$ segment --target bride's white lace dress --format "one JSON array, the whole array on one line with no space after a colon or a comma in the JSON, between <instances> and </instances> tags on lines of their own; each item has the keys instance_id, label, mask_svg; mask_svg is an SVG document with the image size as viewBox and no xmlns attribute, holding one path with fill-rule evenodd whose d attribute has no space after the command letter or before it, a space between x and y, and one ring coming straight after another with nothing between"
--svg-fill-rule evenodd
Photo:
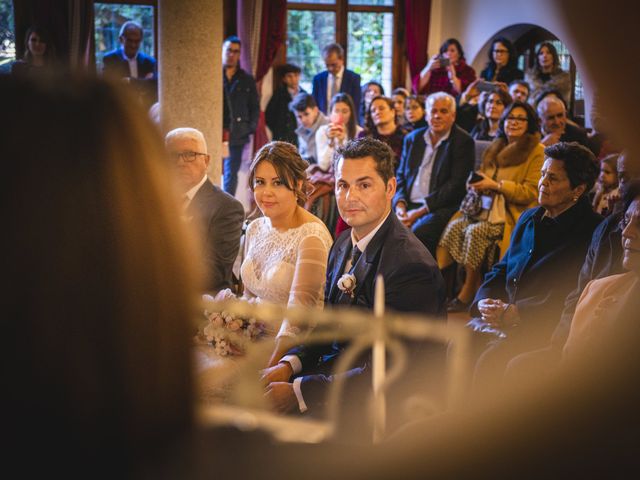
<instances>
[{"instance_id":1,"label":"bride's white lace dress","mask_svg":"<svg viewBox=\"0 0 640 480\"><path fill-rule=\"evenodd\" d=\"M253 221L247 228L245 258L241 267L241 275L245 290L244 297L258 297L261 301L290 306L304 306L322 308L324 300L325 277L329 250L332 243L332 238L324 223L311 221L282 232L273 227L269 218L262 217ZM284 319L277 336L294 336L298 334L298 330Z\"/></svg>"}]
</instances>

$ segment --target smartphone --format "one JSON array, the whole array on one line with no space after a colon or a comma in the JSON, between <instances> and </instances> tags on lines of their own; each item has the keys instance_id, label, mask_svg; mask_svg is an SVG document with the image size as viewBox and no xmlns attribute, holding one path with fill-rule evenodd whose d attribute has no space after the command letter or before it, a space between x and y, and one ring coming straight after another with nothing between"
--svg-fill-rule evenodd
<instances>
[{"instance_id":1,"label":"smartphone","mask_svg":"<svg viewBox=\"0 0 640 480\"><path fill-rule=\"evenodd\" d=\"M344 118L342 114L340 113L332 113L330 116L330 122L335 125L344 125Z\"/></svg>"},{"instance_id":2,"label":"smartphone","mask_svg":"<svg viewBox=\"0 0 640 480\"><path fill-rule=\"evenodd\" d=\"M471 184L476 183L482 180L484 177L474 171L472 171L469 176L468 179L468 183Z\"/></svg>"},{"instance_id":3,"label":"smartphone","mask_svg":"<svg viewBox=\"0 0 640 480\"><path fill-rule=\"evenodd\" d=\"M481 80L476 84L476 88L481 92L490 92L494 91L498 88L496 84L492 82Z\"/></svg>"},{"instance_id":4,"label":"smartphone","mask_svg":"<svg viewBox=\"0 0 640 480\"><path fill-rule=\"evenodd\" d=\"M448 67L450 64L450 59L446 57L442 56L438 56L440 67Z\"/></svg>"}]
</instances>

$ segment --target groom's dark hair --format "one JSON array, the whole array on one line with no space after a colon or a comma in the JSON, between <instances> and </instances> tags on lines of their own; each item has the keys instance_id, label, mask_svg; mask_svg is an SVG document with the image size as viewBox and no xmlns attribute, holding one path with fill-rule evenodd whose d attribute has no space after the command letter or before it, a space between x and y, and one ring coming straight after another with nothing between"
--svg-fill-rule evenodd
<instances>
[{"instance_id":1,"label":"groom's dark hair","mask_svg":"<svg viewBox=\"0 0 640 480\"><path fill-rule=\"evenodd\" d=\"M386 185L389 180L395 176L394 154L390 147L382 141L369 137L364 137L347 142L344 146L338 148L334 156L334 171L340 159L357 159L367 157L372 157L376 164L376 170Z\"/></svg>"}]
</instances>

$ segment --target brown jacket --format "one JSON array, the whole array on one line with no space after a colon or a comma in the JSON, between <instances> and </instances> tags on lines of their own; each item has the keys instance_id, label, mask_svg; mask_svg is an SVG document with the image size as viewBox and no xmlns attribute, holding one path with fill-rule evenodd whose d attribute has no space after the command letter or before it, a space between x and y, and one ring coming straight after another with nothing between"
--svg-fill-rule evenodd
<instances>
[{"instance_id":1,"label":"brown jacket","mask_svg":"<svg viewBox=\"0 0 640 480\"><path fill-rule=\"evenodd\" d=\"M506 217L503 237L499 245L501 258L508 249L512 231L521 214L526 210L537 205L538 185L544 160L544 147L540 142L540 134L525 134L512 144L508 144L504 138L496 138L483 153L481 171L492 178L497 169L496 181L502 183L501 192L505 197L506 211Z\"/></svg>"}]
</instances>

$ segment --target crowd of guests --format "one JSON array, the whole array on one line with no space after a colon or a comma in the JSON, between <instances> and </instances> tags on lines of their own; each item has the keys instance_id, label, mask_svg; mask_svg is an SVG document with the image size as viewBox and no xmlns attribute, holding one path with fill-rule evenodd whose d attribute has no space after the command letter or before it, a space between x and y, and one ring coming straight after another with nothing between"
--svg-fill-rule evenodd
<instances>
[{"instance_id":1,"label":"crowd of guests","mask_svg":"<svg viewBox=\"0 0 640 480\"><path fill-rule=\"evenodd\" d=\"M568 119L566 81L553 45L544 42L537 51L534 68L526 74L516 67L514 47L505 37L493 40L487 65L477 79L457 39L448 39L421 72L418 95L397 87L389 98L374 80L360 87L360 75L345 68L344 49L335 43L322 49L327 70L314 76L311 94L299 87L300 67L288 64L281 70L282 82L269 103L266 118L274 138L254 156L247 179L260 215L242 232L246 212L234 197L243 150L256 127L259 104L253 77L239 67L240 39L231 36L223 43L224 137L229 143L229 157L224 159L224 189L217 188L207 175L210 159L203 133L188 126L168 132L162 149L144 153L153 133L104 83L44 86L28 79L0 79L15 96L11 128L17 131L42 111L53 128L46 144L56 145L50 175L68 180L31 188L34 171L42 172L38 157L12 143L3 146L15 161L6 192L24 201L9 219L22 241L6 245L17 256L8 271L22 287L35 277L39 282L17 292L7 305L14 318L9 344L23 345L29 335L57 338L59 342L39 342L23 372L9 379L52 389L55 400L29 421L56 432L64 415L77 415L77 439L94 424L85 424L83 414L62 408L65 397L85 398L106 409L109 396L93 383L93 376L118 375L109 359L124 347L123 366L150 371L148 381L139 385L123 377L122 383L138 401L153 393L167 400L149 410L144 401L114 416L108 430L114 437L132 431L142 446L148 432L128 424L138 414L159 428L180 434L191 426L191 379L188 368L186 319L195 312L191 296L196 289L229 298L319 309L336 306L373 310L376 275L385 278L385 306L392 311L417 313L444 322L448 313L469 311L468 327L473 333L473 392L488 392L506 376L545 368L546 372L586 348L610 325L609 306L622 309L638 290L640 223L640 175L624 153L600 158L586 131ZM365 354L346 372L334 370L348 345L338 340L316 346L304 342L310 329L285 320L271 335L275 346L261 373L267 399L278 412L320 415L326 405L328 388L339 376L347 378L348 425L362 425L371 359ZM122 75L141 80L155 80L155 63L138 54L143 29L126 23L121 30L122 47L105 61L105 70L128 68ZM78 237L67 233L45 245L39 230L19 223L42 207L35 199L44 197L50 231L74 223L95 226ZM27 33L28 56L14 67L16 78L46 64L47 36L34 30ZM67 356L81 365L84 385L50 384L37 369L53 357L55 368L65 374ZM114 116L128 119L113 133L101 123L82 125L94 101L105 105L105 121ZM134 326L151 345L154 355L135 354L136 348L120 343L122 331ZM75 311L64 302L67 275L84 279ZM410 350L410 369L426 358L446 358L446 350ZM83 114L72 123L57 101L60 95ZM158 210L149 218L135 195L143 195ZM63 352L69 338L79 334L88 344ZM456 265L464 273L461 285L445 281ZM11 411L29 413L18 396L9 398ZM188 225L201 241L194 246L179 225ZM397 389L419 388L410 372ZM164 424L164 413L182 411L180 421ZM232 266L241 253L241 286ZM51 309L57 323L38 321L44 313ZM9 347L5 362L17 362L18 354ZM60 290L46 290L54 273ZM489 143L478 156L476 140ZM96 270L89 275L83 267L91 260ZM148 298L137 298L137 289L143 286ZM175 366L164 349L183 362ZM162 167L152 163L162 156L168 159ZM73 196L65 187L74 178ZM388 407L397 408L401 399L396 397ZM77 141L77 131L92 131ZM97 210L107 221L94 221ZM367 436L366 428L350 432Z\"/></svg>"}]
</instances>

